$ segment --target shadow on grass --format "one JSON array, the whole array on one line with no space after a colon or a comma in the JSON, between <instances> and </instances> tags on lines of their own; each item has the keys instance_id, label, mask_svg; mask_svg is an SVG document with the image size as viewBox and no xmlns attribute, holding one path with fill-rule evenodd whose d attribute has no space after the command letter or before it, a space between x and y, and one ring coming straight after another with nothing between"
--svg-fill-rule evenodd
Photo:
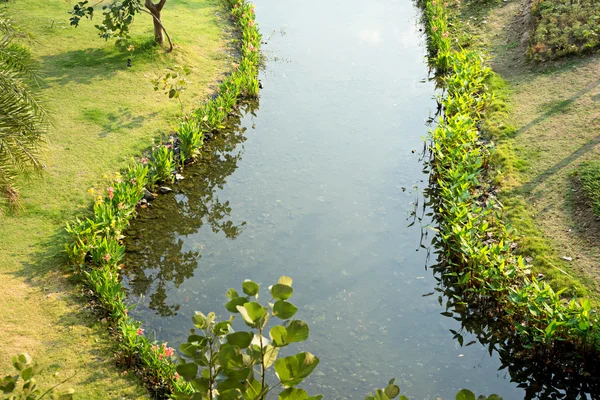
<instances>
[{"instance_id":1,"label":"shadow on grass","mask_svg":"<svg viewBox=\"0 0 600 400\"><path fill-rule=\"evenodd\" d=\"M139 115L133 116L131 110L127 107L119 107L116 112L106 112L100 109L96 108L87 109L82 112L82 119L99 126L101 130L98 134L98 136L103 138L112 133L121 133L133 129L141 127L145 120L153 118L157 116L160 112L155 112L144 115Z\"/></svg>"},{"instance_id":2,"label":"shadow on grass","mask_svg":"<svg viewBox=\"0 0 600 400\"><path fill-rule=\"evenodd\" d=\"M128 54L120 52L115 49L111 50L92 48L81 50L74 50L59 54L41 57L41 68L44 72L44 78L49 83L56 83L62 85L72 82L83 84L90 84L94 78L107 78L119 71L127 68L127 64Z\"/></svg>"},{"instance_id":3,"label":"shadow on grass","mask_svg":"<svg viewBox=\"0 0 600 400\"><path fill-rule=\"evenodd\" d=\"M515 137L525 132L549 118L561 113L566 112L573 102L574 102L600 85L600 79L591 83L569 98L564 100L547 103L541 107L547 110L541 115L536 118L517 130L515 134L511 137Z\"/></svg>"},{"instance_id":4,"label":"shadow on grass","mask_svg":"<svg viewBox=\"0 0 600 400\"><path fill-rule=\"evenodd\" d=\"M539 174L529 182L525 183L519 187L514 191L523 194L530 193L549 178L565 167L571 164L586 154L593 150L596 145L600 144L600 135L599 135L589 141L571 154Z\"/></svg>"},{"instance_id":5,"label":"shadow on grass","mask_svg":"<svg viewBox=\"0 0 600 400\"><path fill-rule=\"evenodd\" d=\"M156 44L153 39L144 38L135 38L120 46L115 45L102 48L91 48L69 51L62 53L41 57L41 67L46 82L51 84L55 83L61 85L73 82L81 84L88 84L99 78L107 79L120 71L130 69L129 62L134 66L154 61L160 55L161 47Z\"/></svg>"}]
</instances>

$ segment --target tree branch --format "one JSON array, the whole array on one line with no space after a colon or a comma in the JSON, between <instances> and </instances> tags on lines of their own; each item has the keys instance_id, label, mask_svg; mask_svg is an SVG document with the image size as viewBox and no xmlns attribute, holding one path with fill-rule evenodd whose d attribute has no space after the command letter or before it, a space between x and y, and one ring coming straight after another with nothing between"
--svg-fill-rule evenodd
<instances>
[{"instance_id":1,"label":"tree branch","mask_svg":"<svg viewBox=\"0 0 600 400\"><path fill-rule=\"evenodd\" d=\"M163 9L164 5L166 2L166 0L160 0L158 4L155 5L159 12L160 11Z\"/></svg>"}]
</instances>

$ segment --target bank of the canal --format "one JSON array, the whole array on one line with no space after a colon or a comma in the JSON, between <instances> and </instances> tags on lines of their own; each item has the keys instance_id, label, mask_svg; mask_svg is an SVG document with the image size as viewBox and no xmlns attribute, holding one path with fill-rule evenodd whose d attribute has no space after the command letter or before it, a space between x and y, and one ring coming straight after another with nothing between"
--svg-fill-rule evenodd
<instances>
[{"instance_id":1,"label":"bank of the canal","mask_svg":"<svg viewBox=\"0 0 600 400\"><path fill-rule=\"evenodd\" d=\"M172 194L159 197L131 226L125 279L132 301L139 304L131 313L142 322L147 332L155 330L158 338L175 344L185 339L194 310L224 314L225 290L248 278L267 285L283 274L294 277L295 301L300 307L299 317L310 323L312 336L303 348L321 357L321 365L306 384L312 393L321 393L332 399L359 398L394 375L411 398L451 398L464 386L478 393L498 393L511 400L525 396L499 367L499 360L479 344L461 348L448 329L460 330L460 323L439 314L444 311L433 292L437 282L426 268L426 253L420 249L420 229L409 226L409 215L427 181L419 156L428 127L424 123L436 110L434 85L427 80L426 52L417 9L409 1L341 2L289 4L266 0L257 3L257 17L268 43L263 46L267 57L259 109L244 115L232 132L210 143L214 155L182 173L187 177Z\"/></svg>"}]
</instances>

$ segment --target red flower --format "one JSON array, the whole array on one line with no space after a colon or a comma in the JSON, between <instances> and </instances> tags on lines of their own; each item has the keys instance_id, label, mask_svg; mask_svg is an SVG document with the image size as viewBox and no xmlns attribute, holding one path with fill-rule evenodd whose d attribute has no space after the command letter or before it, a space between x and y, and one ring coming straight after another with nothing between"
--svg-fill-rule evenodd
<instances>
[{"instance_id":1,"label":"red flower","mask_svg":"<svg viewBox=\"0 0 600 400\"><path fill-rule=\"evenodd\" d=\"M107 190L108 195L110 199L113 199L114 195L114 188L112 187L108 187Z\"/></svg>"},{"instance_id":2,"label":"red flower","mask_svg":"<svg viewBox=\"0 0 600 400\"><path fill-rule=\"evenodd\" d=\"M141 158L140 162L143 164L148 164L149 160L148 158Z\"/></svg>"},{"instance_id":3,"label":"red flower","mask_svg":"<svg viewBox=\"0 0 600 400\"><path fill-rule=\"evenodd\" d=\"M174 377L175 380L178 380L180 376L177 372L175 372Z\"/></svg>"},{"instance_id":4,"label":"red flower","mask_svg":"<svg viewBox=\"0 0 600 400\"><path fill-rule=\"evenodd\" d=\"M140 328L138 328L136 332L137 335L140 336L144 334L144 329Z\"/></svg>"}]
</instances>

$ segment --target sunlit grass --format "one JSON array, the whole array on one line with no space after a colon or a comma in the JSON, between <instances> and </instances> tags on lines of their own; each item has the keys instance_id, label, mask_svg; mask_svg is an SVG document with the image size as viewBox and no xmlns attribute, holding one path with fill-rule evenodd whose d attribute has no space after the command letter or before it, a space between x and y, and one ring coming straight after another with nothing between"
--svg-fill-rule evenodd
<instances>
[{"instance_id":1,"label":"sunlit grass","mask_svg":"<svg viewBox=\"0 0 600 400\"><path fill-rule=\"evenodd\" d=\"M54 119L46 152L46 172L44 178L21 183L25 210L22 214L3 217L0 251L0 278L3 282L0 294L3 327L0 331L0 372L10 372L10 355L26 351L43 363L59 363L62 368L59 377L46 378L53 382L78 372L68 384L76 389L80 398L140 397L144 392L129 381L121 380L122 373L114 368L103 326L98 326L82 308L82 300L64 276L64 257L61 251L65 238L63 231L65 221L86 213L92 203L88 188L104 186L104 175L121 169L125 162L150 146L152 138L169 134L174 130L180 110L178 102L170 100L161 92L154 92L150 80L176 64L191 66L190 84L182 99L191 108L195 100L203 99L230 64L228 36L224 31L226 11L220 8L217 0L199 1L169 0L163 12L164 22L175 43L175 51L170 55L152 44L152 22L143 15L135 21L130 51L98 38L92 21L83 21L78 29L69 26L67 11L73 6L71 1L49 1L19 0L2 6L24 29L32 34L31 51L38 60L47 85L43 92ZM132 67L126 66L129 57Z\"/></svg>"}]
</instances>

